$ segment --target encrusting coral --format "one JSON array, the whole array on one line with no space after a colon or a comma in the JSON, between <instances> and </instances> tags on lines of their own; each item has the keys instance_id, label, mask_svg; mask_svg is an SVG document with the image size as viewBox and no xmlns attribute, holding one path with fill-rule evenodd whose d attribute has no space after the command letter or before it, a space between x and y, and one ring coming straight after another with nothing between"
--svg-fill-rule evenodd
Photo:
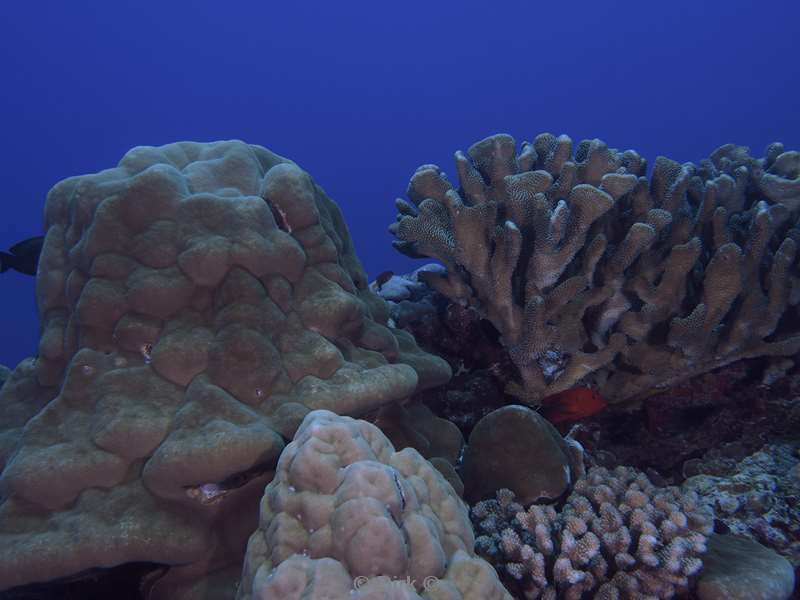
<instances>
[{"instance_id":1,"label":"encrusting coral","mask_svg":"<svg viewBox=\"0 0 800 600\"><path fill-rule=\"evenodd\" d=\"M534 504L525 509L509 490L499 490L497 499L478 502L471 511L478 535L476 546L477 552L495 565L510 589L518 589L528 600L578 600L590 593L597 600L652 598L666 599L688 591L691 577L700 572L707 539L713 528L713 513L695 494L682 492L676 487L657 488L644 475L631 468L619 467L613 471L593 466L575 485L564 506L558 512L553 506Z\"/></svg>"},{"instance_id":2,"label":"encrusting coral","mask_svg":"<svg viewBox=\"0 0 800 600\"><path fill-rule=\"evenodd\" d=\"M704 557L704 567L697 584L696 596L698 600L788 600L798 597L795 593L795 572L787 559L771 550L746 537L733 535L715 535L709 538L708 551Z\"/></svg>"},{"instance_id":3,"label":"encrusting coral","mask_svg":"<svg viewBox=\"0 0 800 600\"><path fill-rule=\"evenodd\" d=\"M451 371L444 361L420 351L409 334L387 327L386 303L371 292L339 209L299 166L260 147L234 141L134 148L112 169L59 182L49 193L45 210L46 235L37 278L37 301L43 327L38 358L23 361L0 392L0 589L67 576L90 568L139 561L185 566L191 577L240 561L246 539L256 525L257 504L281 451L307 413L322 407L357 416L447 380ZM159 583L169 598L169 578L181 579L180 567Z\"/></svg>"},{"instance_id":4,"label":"encrusting coral","mask_svg":"<svg viewBox=\"0 0 800 600\"><path fill-rule=\"evenodd\" d=\"M790 560L795 567L800 567L800 507L797 500L800 496L800 442L789 443L785 442L766 445L734 465L728 475L696 474L683 482L682 488L704 496L714 507L717 520L732 533L753 538L765 546L779 552ZM698 468L703 469L702 463Z\"/></svg>"},{"instance_id":5,"label":"encrusting coral","mask_svg":"<svg viewBox=\"0 0 800 600\"><path fill-rule=\"evenodd\" d=\"M597 139L581 141L574 150L570 137L540 134L517 155L513 137L497 134L473 145L466 153L455 153L460 187L455 189L436 165L424 165L411 177L407 200L397 199L398 219L389 229L397 236L395 247L411 257L434 257L446 267L446 274L421 273L419 277L455 302L477 306L498 331L522 381L508 390L530 404L580 383L596 385L608 401L626 400L745 357L792 355L800 350L800 273L797 246L800 241L800 152L785 152L780 144L769 145L765 159L752 159L743 147L723 145L699 165L657 158L648 182L645 161L634 151L619 152Z\"/></svg>"},{"instance_id":6,"label":"encrusting coral","mask_svg":"<svg viewBox=\"0 0 800 600\"><path fill-rule=\"evenodd\" d=\"M316 410L305 417L293 440L284 450L262 500L259 528L250 538L237 600L277 598L295 600L303 598L406 599L450 600L512 600L489 564L473 555L474 537L466 506L443 476L413 449L396 450L378 428L369 423Z\"/></svg>"}]
</instances>

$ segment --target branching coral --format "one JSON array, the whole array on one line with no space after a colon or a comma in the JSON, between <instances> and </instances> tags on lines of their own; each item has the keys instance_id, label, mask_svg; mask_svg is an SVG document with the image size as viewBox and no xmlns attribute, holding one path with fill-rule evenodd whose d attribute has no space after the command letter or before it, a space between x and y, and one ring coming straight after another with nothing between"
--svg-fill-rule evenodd
<instances>
[{"instance_id":1,"label":"branching coral","mask_svg":"<svg viewBox=\"0 0 800 600\"><path fill-rule=\"evenodd\" d=\"M700 571L707 538L712 531L713 519L711 511L692 493L681 493L678 488L657 488L642 474L633 469L620 467L612 472L595 466L585 476L577 481L573 492L559 512L551 505L531 505L526 511L508 490L498 491L496 500L479 501L471 511L478 535L476 551L495 565L509 585L520 589L526 599L578 600L588 593L598 600L626 598L669 598L688 589L691 577Z\"/></svg>"},{"instance_id":2,"label":"branching coral","mask_svg":"<svg viewBox=\"0 0 800 600\"><path fill-rule=\"evenodd\" d=\"M436 165L424 165L411 177L407 200L397 200L398 220L390 229L398 238L394 245L406 255L439 259L448 271L420 274L430 285L454 301L477 306L497 330L519 372L522 385L509 388L529 404L580 383L595 383L610 401L620 401L745 357L790 355L800 350L800 273L797 246L800 241L800 152L784 152L780 143L769 146L765 159L752 159L744 148L724 145L698 166L658 157L649 180L645 177L646 163L635 151L618 152L599 140L584 140L574 149L570 137L542 134L515 156L515 140L506 134L490 137L455 155L460 187L455 189Z\"/></svg>"}]
</instances>

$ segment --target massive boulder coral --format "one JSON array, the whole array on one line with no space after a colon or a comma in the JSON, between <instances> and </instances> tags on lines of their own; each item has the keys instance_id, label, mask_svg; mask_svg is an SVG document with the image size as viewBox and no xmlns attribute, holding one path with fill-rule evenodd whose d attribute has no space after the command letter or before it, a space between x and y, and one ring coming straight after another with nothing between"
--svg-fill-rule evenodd
<instances>
[{"instance_id":1,"label":"massive boulder coral","mask_svg":"<svg viewBox=\"0 0 800 600\"><path fill-rule=\"evenodd\" d=\"M321 410L307 414L293 441L283 450L272 482L267 486L262 500L259 528L250 538L237 600L331 598L419 600L420 596L429 600L511 600L489 564L473 555L474 538L466 506L443 476L411 447L398 452L376 426Z\"/></svg>"},{"instance_id":2,"label":"massive boulder coral","mask_svg":"<svg viewBox=\"0 0 800 600\"><path fill-rule=\"evenodd\" d=\"M521 384L508 389L529 403L579 384L592 383L611 401L622 401L745 357L792 355L800 350L800 275L797 246L800 241L800 152L785 152L781 144L771 144L764 159L753 159L742 146L723 146L698 165L658 157L648 181L645 161L634 151L619 152L597 139L581 141L574 150L570 137L540 134L517 155L514 139L507 135L492 136L455 155L460 187L455 189L436 165L422 165L410 180L407 200L397 199L398 219L389 229L398 237L394 245L408 256L437 258L446 268L446 274L421 273L427 283L456 302L477 307L496 328L518 370Z\"/></svg>"},{"instance_id":3,"label":"massive boulder coral","mask_svg":"<svg viewBox=\"0 0 800 600\"><path fill-rule=\"evenodd\" d=\"M134 148L113 169L62 181L49 192L45 210L46 235L37 278L37 301L43 327L38 358L23 361L0 393L0 589L65 576L90 568L140 560L182 566L195 577L242 557L246 539L256 525L258 500L285 443L308 412L322 407L355 416L405 398L417 389L445 382L451 371L444 361L421 352L410 335L388 328L386 303L370 292L340 210L296 164L257 146L231 141Z\"/></svg>"},{"instance_id":4,"label":"massive boulder coral","mask_svg":"<svg viewBox=\"0 0 800 600\"><path fill-rule=\"evenodd\" d=\"M713 529L713 512L693 493L683 493L676 487L657 488L644 474L623 466L611 471L594 466L575 485L573 491L559 511L551 505L534 504L525 509L510 490L499 490L496 499L479 502L471 509L477 532L476 549L494 564L509 586L530 600L577 599L587 597L603 600L626 598L669 598L686 595L693 576L700 572L708 538Z\"/></svg>"}]
</instances>

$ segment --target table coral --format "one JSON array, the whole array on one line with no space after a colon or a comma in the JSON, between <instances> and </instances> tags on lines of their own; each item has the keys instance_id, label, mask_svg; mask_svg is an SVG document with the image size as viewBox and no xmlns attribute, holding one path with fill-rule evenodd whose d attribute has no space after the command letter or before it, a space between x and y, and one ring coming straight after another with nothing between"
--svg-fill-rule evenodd
<instances>
[{"instance_id":1,"label":"table coral","mask_svg":"<svg viewBox=\"0 0 800 600\"><path fill-rule=\"evenodd\" d=\"M133 148L115 168L62 181L49 192L45 209L46 236L37 279L37 298L42 327L38 358L22 362L0 394L0 589L64 576L92 567L140 561L190 566L189 571L212 570L242 556L246 538L255 526L258 500L285 443L308 412L321 407L356 416L448 379L450 369L442 360L421 352L409 334L388 328L386 304L370 291L340 210L299 166L260 147L233 141Z\"/></svg>"},{"instance_id":2,"label":"table coral","mask_svg":"<svg viewBox=\"0 0 800 600\"><path fill-rule=\"evenodd\" d=\"M800 154L773 143L763 159L752 159L745 148L727 144L698 165L657 158L648 181L645 162L635 151L618 152L599 140L583 140L574 149L570 137L540 134L517 155L513 137L497 134L473 145L466 153L455 153L460 187L454 188L436 165L422 165L410 180L407 200L397 200L398 219L389 229L398 237L394 245L408 256L436 258L446 267L446 274L420 273L420 277L455 302L478 307L496 328L518 371L520 383L507 389L529 404L583 382L595 384L609 401L623 401L745 357L788 356L800 351L800 272L797 245L800 240Z\"/></svg>"},{"instance_id":3,"label":"table coral","mask_svg":"<svg viewBox=\"0 0 800 600\"><path fill-rule=\"evenodd\" d=\"M445 479L413 449L396 450L378 428L367 422L338 416L326 410L308 414L291 442L282 453L272 482L267 486L261 505L260 527L250 538L237 600L264 598L384 598L446 600L511 600L490 566L473 555L474 538L466 507Z\"/></svg>"}]
</instances>

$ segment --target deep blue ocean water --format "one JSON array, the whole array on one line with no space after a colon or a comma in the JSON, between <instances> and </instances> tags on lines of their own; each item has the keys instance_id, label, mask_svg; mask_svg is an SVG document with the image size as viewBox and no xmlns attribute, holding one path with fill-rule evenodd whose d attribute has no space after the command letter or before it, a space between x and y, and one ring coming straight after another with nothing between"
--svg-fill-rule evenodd
<instances>
[{"instance_id":1,"label":"deep blue ocean water","mask_svg":"<svg viewBox=\"0 0 800 600\"><path fill-rule=\"evenodd\" d=\"M614 147L636 149L651 163L659 153L679 161L697 161L727 141L749 146L758 157L769 142L782 140L788 149L800 149L800 61L797 42L800 1L540 2L533 1L273 2L166 1L29 0L0 3L0 117L2 124L0 247L43 232L41 214L46 191L61 178L110 168L133 146L236 138L264 146L301 164L343 209L363 263L372 277L387 269L402 272L420 264L393 251L386 228L395 218L393 198L404 193L410 176L419 164L438 163L453 177L452 154L493 133L508 132L520 142L544 131L569 134L574 140L599 137ZM8 271L0 276L0 362L10 366L35 353L38 331L33 278Z\"/></svg>"}]
</instances>

